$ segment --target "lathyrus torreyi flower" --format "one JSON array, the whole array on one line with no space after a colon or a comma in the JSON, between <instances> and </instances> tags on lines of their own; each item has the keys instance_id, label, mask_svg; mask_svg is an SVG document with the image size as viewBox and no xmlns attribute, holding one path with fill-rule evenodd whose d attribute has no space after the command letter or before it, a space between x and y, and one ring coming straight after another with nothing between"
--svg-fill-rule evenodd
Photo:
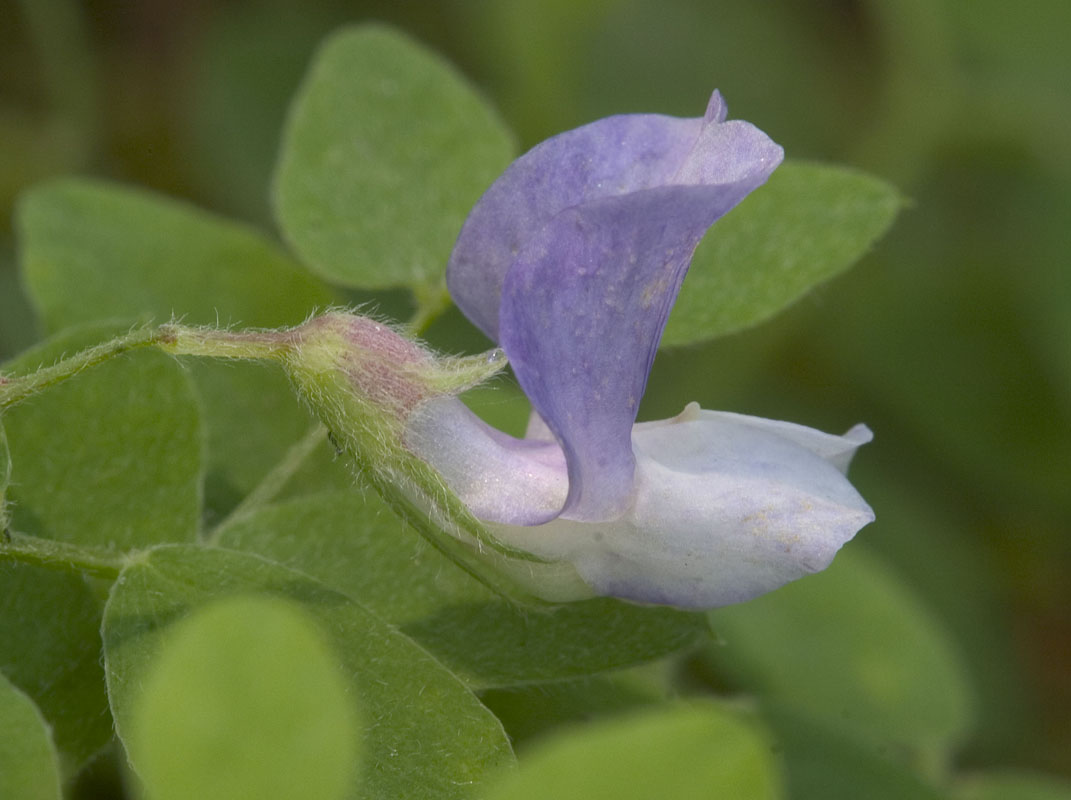
<instances>
[{"instance_id":1,"label":"lathyrus torreyi flower","mask_svg":"<svg viewBox=\"0 0 1071 800\"><path fill-rule=\"evenodd\" d=\"M635 424L637 411L665 323L698 242L710 226L766 180L783 158L782 149L750 123L726 120L726 105L716 91L703 118L683 119L647 114L610 117L549 139L520 158L493 184L469 215L448 264L447 284L459 308L502 348L533 408L527 436L520 440L489 427L459 400L456 393L501 367L493 357L442 360L384 325L345 314L327 315L291 331L284 359L298 387L380 491L417 522L449 534L462 548L548 601L569 601L597 595L690 608L706 608L744 601L827 566L840 547L874 516L844 475L853 452L872 437L862 424L839 437L794 424L701 409L693 403L669 420Z\"/></svg>"}]
</instances>

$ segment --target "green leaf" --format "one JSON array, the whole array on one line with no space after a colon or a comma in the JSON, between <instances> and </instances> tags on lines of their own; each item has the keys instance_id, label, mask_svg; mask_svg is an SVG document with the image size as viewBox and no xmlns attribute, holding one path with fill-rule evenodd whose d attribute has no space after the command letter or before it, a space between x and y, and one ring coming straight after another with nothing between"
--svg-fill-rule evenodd
<instances>
[{"instance_id":1,"label":"green leaf","mask_svg":"<svg viewBox=\"0 0 1071 800\"><path fill-rule=\"evenodd\" d=\"M365 725L362 746L367 766L347 798L450 798L471 796L490 769L513 761L500 724L455 677L414 643L346 597L305 576L255 556L224 550L182 546L161 546L126 568L114 586L105 611L103 631L109 693L118 733L127 742L139 693L169 627L205 603L237 594L277 596L298 604L330 636L330 645L348 679L348 692L359 704Z\"/></svg>"},{"instance_id":2,"label":"green leaf","mask_svg":"<svg viewBox=\"0 0 1071 800\"><path fill-rule=\"evenodd\" d=\"M0 670L17 686L35 701L50 725L66 777L72 775L92 756L100 751L113 737L101 663L101 603L81 576L20 564L0 563Z\"/></svg>"},{"instance_id":3,"label":"green leaf","mask_svg":"<svg viewBox=\"0 0 1071 800\"><path fill-rule=\"evenodd\" d=\"M332 490L361 491L357 488L360 479L354 474L354 467L350 460L341 456L326 434L323 439L301 462L298 468L292 472L275 499L281 499L318 494ZM300 449L302 444L298 443L295 448Z\"/></svg>"},{"instance_id":4,"label":"green leaf","mask_svg":"<svg viewBox=\"0 0 1071 800\"><path fill-rule=\"evenodd\" d=\"M752 719L714 704L700 704L689 707L663 709L626 719L601 723L547 740L527 753L518 771L507 776L486 795L487 800L544 800L548 798L583 798L587 800L648 800L652 798L673 798L677 800L706 800L710 798L732 798L736 800L770 800L781 796L779 770L764 732Z\"/></svg>"},{"instance_id":5,"label":"green leaf","mask_svg":"<svg viewBox=\"0 0 1071 800\"><path fill-rule=\"evenodd\" d=\"M853 545L841 552L829 569L750 602L709 612L711 625L724 642L708 651L716 667L740 686L819 717L841 720L924 753L951 746L967 733L972 716L970 691L960 662L941 629L915 596L878 562Z\"/></svg>"},{"instance_id":6,"label":"green leaf","mask_svg":"<svg viewBox=\"0 0 1071 800\"><path fill-rule=\"evenodd\" d=\"M21 249L23 273L30 297L50 329L104 319L132 319L149 317L160 323L178 315L188 323L269 327L298 323L314 309L333 304L337 297L255 230L225 220L187 204L143 191L83 179L68 179L45 184L27 193L19 204L16 223Z\"/></svg>"},{"instance_id":7,"label":"green leaf","mask_svg":"<svg viewBox=\"0 0 1071 800\"><path fill-rule=\"evenodd\" d=\"M189 323L277 326L299 323L313 310L338 302L337 296L255 231L176 201L141 191L84 180L65 180L38 187L23 198L16 221L22 249L22 269L33 301L50 328L105 318L166 320L176 314ZM269 368L199 364L192 368L205 403L209 445L209 506L222 513L255 486L264 472L308 426L308 415L296 402L283 376Z\"/></svg>"},{"instance_id":8,"label":"green leaf","mask_svg":"<svg viewBox=\"0 0 1071 800\"><path fill-rule=\"evenodd\" d=\"M909 768L890 759L888 748L859 737L852 731L843 728L830 719L816 719L806 714L768 705L763 714L770 727L778 749L782 753L787 781L787 795L795 800L857 800L861 797L871 800L942 800L943 796Z\"/></svg>"},{"instance_id":9,"label":"green leaf","mask_svg":"<svg viewBox=\"0 0 1071 800\"><path fill-rule=\"evenodd\" d=\"M18 529L45 538L124 550L160 542L190 540L196 535L199 522L203 447L199 408L188 375L174 359L153 351L140 351L102 365L50 389L9 410L4 417L14 471L9 493L13 504L12 525ZM108 337L115 329L98 326L61 333L8 365L15 374L28 371Z\"/></svg>"},{"instance_id":10,"label":"green leaf","mask_svg":"<svg viewBox=\"0 0 1071 800\"><path fill-rule=\"evenodd\" d=\"M394 516L376 496L348 490L304 497L265 508L218 531L221 545L256 552L305 572L353 598L415 638L468 683L479 688L576 677L649 661L690 645L707 632L704 616L662 608L644 608L609 599L599 599L542 610L518 607L492 593L431 548Z\"/></svg>"},{"instance_id":11,"label":"green leaf","mask_svg":"<svg viewBox=\"0 0 1071 800\"><path fill-rule=\"evenodd\" d=\"M954 796L957 800L1071 800L1071 782L1067 778L1021 770L1004 769L974 774L958 782Z\"/></svg>"},{"instance_id":12,"label":"green leaf","mask_svg":"<svg viewBox=\"0 0 1071 800\"><path fill-rule=\"evenodd\" d=\"M57 754L52 742L48 725L32 701L0 674L0 796L14 800L59 800L61 796Z\"/></svg>"},{"instance_id":13,"label":"green leaf","mask_svg":"<svg viewBox=\"0 0 1071 800\"><path fill-rule=\"evenodd\" d=\"M312 269L336 283L363 288L438 286L456 236L471 206L512 159L513 139L494 111L450 64L401 33L376 24L343 30L329 38L321 48L292 107L276 175L275 200L277 219L288 241Z\"/></svg>"},{"instance_id":14,"label":"green leaf","mask_svg":"<svg viewBox=\"0 0 1071 800\"><path fill-rule=\"evenodd\" d=\"M516 685L524 682L559 680L600 673L650 661L691 646L709 632L701 615L664 608L633 606L614 599L600 598L544 610L522 609L500 599L456 603L406 625L402 628L475 687Z\"/></svg>"},{"instance_id":15,"label":"green leaf","mask_svg":"<svg viewBox=\"0 0 1071 800\"><path fill-rule=\"evenodd\" d=\"M144 678L144 688L133 706L127 745L150 796L158 800L231 800L267 798L314 800L341 800L354 783L359 752L355 710L339 665L314 621L294 604L277 598L250 596L225 599L198 610L169 629Z\"/></svg>"},{"instance_id":16,"label":"green leaf","mask_svg":"<svg viewBox=\"0 0 1071 800\"><path fill-rule=\"evenodd\" d=\"M777 169L768 181L716 224L700 244L665 331L662 346L684 345L720 336L760 323L803 296L807 291L850 267L888 230L904 202L895 188L877 178L846 168L788 161Z\"/></svg>"},{"instance_id":17,"label":"green leaf","mask_svg":"<svg viewBox=\"0 0 1071 800\"><path fill-rule=\"evenodd\" d=\"M198 388L205 411L209 460L206 476L206 505L211 513L223 515L260 483L265 473L282 459L290 447L307 432L315 420L296 397L284 373L275 364L233 363L203 359L187 361ZM338 470L337 487L344 478L351 485L352 479L345 470Z\"/></svg>"},{"instance_id":18,"label":"green leaf","mask_svg":"<svg viewBox=\"0 0 1071 800\"><path fill-rule=\"evenodd\" d=\"M629 670L578 679L485 690L480 693L481 699L502 722L513 744L520 749L536 738L569 724L580 724L619 715L655 705L675 693L674 689L661 685L643 672L657 670L660 678L665 671L659 663Z\"/></svg>"}]
</instances>

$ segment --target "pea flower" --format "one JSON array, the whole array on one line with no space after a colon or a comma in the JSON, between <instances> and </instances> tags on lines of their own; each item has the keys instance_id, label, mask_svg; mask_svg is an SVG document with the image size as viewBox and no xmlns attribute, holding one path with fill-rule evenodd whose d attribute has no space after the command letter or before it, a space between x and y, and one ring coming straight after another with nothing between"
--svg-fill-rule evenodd
<instances>
[{"instance_id":1,"label":"pea flower","mask_svg":"<svg viewBox=\"0 0 1071 800\"><path fill-rule=\"evenodd\" d=\"M166 326L161 344L171 352L276 359L365 480L440 550L491 586L556 602L606 595L643 603L703 609L747 600L828 565L839 548L874 516L845 477L850 458L872 435L862 424L839 437L794 424L687 406L673 419L636 424L636 416L663 329L693 253L705 231L769 176L782 159L782 149L746 121L726 121L726 107L716 91L702 119L633 115L611 117L552 138L518 159L488 190L465 222L447 267L447 283L459 307L502 348L489 356L442 358L380 322L336 310L287 331L230 332ZM503 350L534 409L525 438L513 438L483 423L457 396L503 368Z\"/></svg>"},{"instance_id":2,"label":"pea flower","mask_svg":"<svg viewBox=\"0 0 1071 800\"><path fill-rule=\"evenodd\" d=\"M799 425L689 407L670 420L635 424L636 414L665 323L698 242L712 224L764 181L782 160L783 150L750 123L726 120L727 106L715 91L703 118L683 119L648 114L610 117L549 139L515 161L478 202L463 227L447 268L448 287L460 309L504 350L534 410L528 433L522 441L488 427L454 397L438 397L419 406L407 420L406 445L441 473L446 483L503 543L551 562L571 564L580 580L549 582L542 593L552 599L575 599L585 593L690 608L706 608L743 601L827 566L840 546L873 518L872 511L844 476L853 452L872 437L864 425L837 437Z\"/></svg>"}]
</instances>

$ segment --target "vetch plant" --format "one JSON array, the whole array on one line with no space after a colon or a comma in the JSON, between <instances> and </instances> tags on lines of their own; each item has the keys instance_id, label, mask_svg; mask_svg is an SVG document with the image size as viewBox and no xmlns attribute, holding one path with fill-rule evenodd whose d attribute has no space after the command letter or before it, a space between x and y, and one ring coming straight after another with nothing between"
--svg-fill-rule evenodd
<instances>
[{"instance_id":1,"label":"vetch plant","mask_svg":"<svg viewBox=\"0 0 1071 800\"><path fill-rule=\"evenodd\" d=\"M209 652L241 678L206 669L188 699L227 697L229 680L256 681L256 658L239 658L213 614L238 595L246 638L286 649L278 626L303 630L330 681L297 681L293 703L316 737L330 736L316 710L342 704L336 771L321 782L332 797L465 797L480 792L487 777L514 760L493 693L539 683L594 679L616 699L607 671L651 662L695 645L708 627L699 610L742 602L823 567L874 514L844 476L853 454L871 435L861 424L839 437L798 425L688 406L669 420L636 422L651 369L675 300L719 280L735 287L732 305L712 291L707 303L727 313L701 316L682 301L672 342L698 342L760 321L857 259L891 222L900 202L894 190L871 177L835 168L782 162L782 150L752 124L730 119L717 91L702 118L636 114L606 118L554 137L509 164L512 140L494 113L450 66L393 30L371 26L341 32L324 44L291 110L274 187L278 223L294 256L255 231L161 198L91 180L62 180L32 190L18 208L21 265L29 294L54 337L6 366L0 377L0 507L4 590L21 609L0 620L12 690L39 706L67 784L113 741L154 797L210 790L220 766L204 748L188 747L189 769L171 770L165 733L215 717L169 696L175 669ZM663 723L726 742L743 730L756 797L776 790L761 724L717 705ZM443 356L420 340L451 301L499 347L473 355ZM509 396L508 363L531 410L522 439L493 427L465 404L469 388ZM346 309L341 289L408 288L415 305L407 326ZM243 752L241 769L292 772L286 745L290 732L283 721ZM273 718L271 690L242 690L240 710L221 715L239 736L242 718ZM212 366L218 360L275 362L289 378L288 388L254 365ZM58 694L36 677L72 669ZM226 785L283 785L263 774ZM630 704L650 701L647 688L628 695ZM311 429L290 388L316 418ZM46 634L70 649L37 646ZM48 622L44 635L24 607ZM433 547L409 535L400 517Z\"/></svg>"},{"instance_id":2,"label":"vetch plant","mask_svg":"<svg viewBox=\"0 0 1071 800\"><path fill-rule=\"evenodd\" d=\"M479 201L462 229L446 272L451 294L472 320L500 343L533 407L528 437L519 440L492 429L456 397L504 366L497 353L465 359L439 358L384 324L351 313L329 313L288 331L236 332L163 325L151 342L174 354L280 360L297 389L373 487L455 559L472 568L473 555L508 574L534 596L559 603L603 594L633 601L702 609L744 601L827 566L838 549L874 516L844 476L855 449L871 438L862 424L840 437L787 423L703 410L694 403L669 421L634 424L663 328L698 243L708 228L766 180L783 158L782 150L752 124L726 120L727 106L716 91L702 119L631 115L609 118L550 139L516 161ZM452 535L475 546L473 554L462 554L447 538Z\"/></svg>"}]
</instances>

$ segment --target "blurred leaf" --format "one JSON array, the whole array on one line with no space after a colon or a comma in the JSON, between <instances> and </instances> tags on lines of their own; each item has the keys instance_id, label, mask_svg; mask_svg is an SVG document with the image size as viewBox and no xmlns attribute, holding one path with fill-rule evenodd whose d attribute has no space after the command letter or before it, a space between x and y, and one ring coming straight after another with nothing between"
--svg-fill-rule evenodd
<instances>
[{"instance_id":1,"label":"blurred leaf","mask_svg":"<svg viewBox=\"0 0 1071 800\"><path fill-rule=\"evenodd\" d=\"M867 500L877 511L877 520L861 533L861 540L851 546L880 554L940 619L942 625L951 634L969 672L976 699L974 706L976 721L970 738L968 758L974 763L1021 752L1024 757L1034 751L1030 740L1040 687L1024 673L1017 650L1021 645L1021 619L1005 578L1008 560L979 545L979 510L950 495L943 473L932 464L923 465L905 454L911 447L900 442L906 439L890 420L870 419L880 434L876 448L852 464L853 483L864 488Z\"/></svg>"},{"instance_id":2,"label":"blurred leaf","mask_svg":"<svg viewBox=\"0 0 1071 800\"><path fill-rule=\"evenodd\" d=\"M107 748L90 761L65 788L66 794L65 800L122 800L128 797L128 789L131 783L131 771L128 758L117 739L113 739Z\"/></svg>"},{"instance_id":3,"label":"blurred leaf","mask_svg":"<svg viewBox=\"0 0 1071 800\"><path fill-rule=\"evenodd\" d=\"M702 616L667 608L634 606L608 597L567 604L547 610L522 609L498 598L446 606L437 612L404 625L403 629L476 687L517 685L526 682L558 680L600 673L653 660L689 647L709 633Z\"/></svg>"},{"instance_id":4,"label":"blurred leaf","mask_svg":"<svg viewBox=\"0 0 1071 800\"><path fill-rule=\"evenodd\" d=\"M268 798L314 800L341 800L353 788L359 756L355 711L343 673L313 620L290 602L263 596L236 597L212 603L171 626L143 678L143 687L133 705L126 745L150 796L158 800L231 800Z\"/></svg>"},{"instance_id":5,"label":"blurred leaf","mask_svg":"<svg viewBox=\"0 0 1071 800\"><path fill-rule=\"evenodd\" d=\"M13 504L13 527L41 537L124 550L160 542L189 540L195 537L199 522L203 449L199 407L188 377L175 360L157 352L141 351L100 366L40 394L5 413L4 420L14 471L10 494ZM28 371L109 337L115 328L96 326L61 333L7 365L15 373Z\"/></svg>"},{"instance_id":6,"label":"blurred leaf","mask_svg":"<svg viewBox=\"0 0 1071 800\"><path fill-rule=\"evenodd\" d=\"M452 3L452 11L462 21L454 37L468 39L468 58L480 60L480 73L497 89L495 98L504 115L520 134L527 149L544 139L589 121L581 104L579 78L587 77L592 35L610 10L621 0L543 0L539 2Z\"/></svg>"},{"instance_id":7,"label":"blurred leaf","mask_svg":"<svg viewBox=\"0 0 1071 800\"><path fill-rule=\"evenodd\" d=\"M209 457L206 479L206 505L211 515L223 516L257 485L264 476L308 430L315 420L300 403L284 373L275 364L235 363L204 359L192 359L187 362L196 381L205 411ZM339 475L349 485L352 481L344 470ZM326 487L340 485L337 481ZM323 478L322 472L315 477Z\"/></svg>"},{"instance_id":8,"label":"blurred leaf","mask_svg":"<svg viewBox=\"0 0 1071 800\"><path fill-rule=\"evenodd\" d=\"M958 800L1071 800L1071 782L1065 777L1030 772L1023 770L998 770L990 772L981 772L962 779L958 782L954 796Z\"/></svg>"},{"instance_id":9,"label":"blurred leaf","mask_svg":"<svg viewBox=\"0 0 1071 800\"><path fill-rule=\"evenodd\" d=\"M621 800L732 798L736 800L772 800L781 796L781 780L777 763L772 756L766 734L748 716L711 704L699 704L687 707L664 708L628 718L609 721L553 737L531 749L516 772L508 775L486 795L488 800Z\"/></svg>"},{"instance_id":10,"label":"blurred leaf","mask_svg":"<svg viewBox=\"0 0 1071 800\"><path fill-rule=\"evenodd\" d=\"M14 255L7 252L5 247L0 253L0 361L5 360L20 351L32 345L38 337L35 315L23 290L14 262ZM4 169L0 165L0 175Z\"/></svg>"},{"instance_id":11,"label":"blurred leaf","mask_svg":"<svg viewBox=\"0 0 1071 800\"><path fill-rule=\"evenodd\" d=\"M0 418L0 535L6 531L8 524L8 512L6 500L6 494L11 475L11 468L10 453L4 428Z\"/></svg>"},{"instance_id":12,"label":"blurred leaf","mask_svg":"<svg viewBox=\"0 0 1071 800\"><path fill-rule=\"evenodd\" d=\"M57 756L47 723L31 700L14 686L0 672L0 796L14 800L59 800L61 796Z\"/></svg>"},{"instance_id":13,"label":"blurred leaf","mask_svg":"<svg viewBox=\"0 0 1071 800\"><path fill-rule=\"evenodd\" d=\"M522 747L554 730L570 724L578 724L635 711L641 708L652 706L665 699L669 692L654 681L635 674L637 669L579 679L486 690L480 693L481 699L502 722L515 747Z\"/></svg>"},{"instance_id":14,"label":"blurred leaf","mask_svg":"<svg viewBox=\"0 0 1071 800\"><path fill-rule=\"evenodd\" d=\"M50 329L108 318L132 319L150 317L159 323L177 315L190 324L273 326L298 323L314 309L332 304L337 297L254 230L222 219L189 205L147 192L88 180L70 179L45 184L27 193L19 205L16 224L21 246L22 270L32 300Z\"/></svg>"},{"instance_id":15,"label":"blurred leaf","mask_svg":"<svg viewBox=\"0 0 1071 800\"><path fill-rule=\"evenodd\" d=\"M1058 375L1070 371L1068 352L1059 352L1067 327L1067 311L1059 299L1066 294L1064 249L1067 244L1066 218L1057 212L1068 209L1066 199L1047 204L1057 187L1030 179L1031 163L1015 148L992 144L956 152L935 166L927 183L916 188L917 208L905 216L883 249L880 265L845 280L846 298L816 331L821 349L841 359L851 372L854 384L896 414L921 444L903 456L943 462L950 480L970 482L970 496L999 502L987 515L1007 514L1006 503L1017 500L1025 509L1066 519L1071 506L1071 459L1071 414ZM1044 347L1033 349L1034 340L1045 340ZM1053 321L1060 334L1051 335Z\"/></svg>"},{"instance_id":16,"label":"blurred leaf","mask_svg":"<svg viewBox=\"0 0 1071 800\"><path fill-rule=\"evenodd\" d=\"M259 221L271 222L270 181L289 100L296 90L316 44L343 16L319 4L304 3L299 6L275 3L268 14L261 4L218 6L199 29L199 38L187 54L191 76L189 86L191 142L190 165L202 191L214 200L213 206Z\"/></svg>"},{"instance_id":17,"label":"blurred leaf","mask_svg":"<svg viewBox=\"0 0 1071 800\"><path fill-rule=\"evenodd\" d=\"M728 101L731 115L752 121L798 157L827 158L844 148L870 120L878 103L873 90L877 77L875 54L856 6L850 11L825 3L774 3L745 0L721 0L715 5L703 0L676 0L672 3L654 3L643 0L618 0L592 29L587 41L580 43L578 64L567 77L583 86L584 111L593 118L621 112L650 111L698 117L713 89L720 89ZM544 61L558 57L552 43L545 52Z\"/></svg>"},{"instance_id":18,"label":"blurred leaf","mask_svg":"<svg viewBox=\"0 0 1071 800\"><path fill-rule=\"evenodd\" d=\"M667 326L662 346L688 344L729 333L761 322L798 299L811 288L852 266L888 229L902 205L902 198L892 186L874 177L846 168L788 162L775 171L769 180L716 225L700 244Z\"/></svg>"},{"instance_id":19,"label":"blurred leaf","mask_svg":"<svg viewBox=\"0 0 1071 800\"><path fill-rule=\"evenodd\" d=\"M784 760L788 795L795 800L858 800L864 796L867 800L942 800L943 796L908 768L893 761L875 745L838 726L829 719L816 719L805 714L774 706L764 708L764 717L769 723L776 745Z\"/></svg>"},{"instance_id":20,"label":"blurred leaf","mask_svg":"<svg viewBox=\"0 0 1071 800\"><path fill-rule=\"evenodd\" d=\"M1019 235L1025 269L1017 270L1018 281L1015 287L1023 295L1018 317L1030 336L1037 354L1036 365L1047 374L1063 398L1065 409L1071 407L1071 326L1068 322L1068 313L1071 308L1071 270L1067 265L1066 254L1071 251L1071 230L1065 223L1071 216L1071 174L1059 175L1042 168L1034 180L1023 182L1014 219L1016 231Z\"/></svg>"},{"instance_id":21,"label":"blurred leaf","mask_svg":"<svg viewBox=\"0 0 1071 800\"><path fill-rule=\"evenodd\" d=\"M408 633L471 685L483 687L576 677L645 662L690 645L708 630L703 616L662 608L644 608L609 599L599 599L542 610L518 607L495 595L429 547L386 508L377 496L346 490L301 498L263 509L222 528L218 533L220 545L255 552L307 573L351 597Z\"/></svg>"},{"instance_id":22,"label":"blurred leaf","mask_svg":"<svg viewBox=\"0 0 1071 800\"><path fill-rule=\"evenodd\" d=\"M489 770L513 760L500 724L457 679L410 640L348 598L303 575L255 556L225 550L166 545L151 551L125 569L113 588L105 612L103 631L109 692L117 730L125 742L138 693L169 626L206 602L236 594L263 594L293 601L314 618L330 638L330 644L349 679L348 690L361 709L365 725L363 749L367 763L358 788L346 796L354 798L443 798L470 797Z\"/></svg>"},{"instance_id":23,"label":"blurred leaf","mask_svg":"<svg viewBox=\"0 0 1071 800\"><path fill-rule=\"evenodd\" d=\"M947 134L951 120L961 104L963 86L961 68L952 44L941 4L923 0L862 0L851 15L841 14L842 18L852 20L849 26L855 38L870 57L873 71L863 87L867 99L856 97L848 103L860 102L867 112L848 133L846 148L850 161L908 186L929 166L933 151ZM822 124L829 125L829 118L819 118Z\"/></svg>"},{"instance_id":24,"label":"blurred leaf","mask_svg":"<svg viewBox=\"0 0 1071 800\"><path fill-rule=\"evenodd\" d=\"M775 392L761 391L766 383L774 380L797 386L792 376L777 368L781 354L801 339L801 320L810 309L811 303L798 303L765 323L748 331L745 335L720 337L681 347L670 346L660 349L655 360L641 404L638 419L642 421L667 419L680 413L686 401L695 400L705 408L732 409L773 418L800 420L797 398L781 387ZM845 420L834 415L830 417L839 428ZM830 287L830 294L839 293L839 287ZM784 408L772 407L775 402L784 403ZM810 422L821 424L820 417Z\"/></svg>"},{"instance_id":25,"label":"blurred leaf","mask_svg":"<svg viewBox=\"0 0 1071 800\"><path fill-rule=\"evenodd\" d=\"M77 132L62 125L51 125L33 116L0 106L0 212L7 221L20 193L37 182L82 168L87 157L87 142L80 140Z\"/></svg>"},{"instance_id":26,"label":"blurred leaf","mask_svg":"<svg viewBox=\"0 0 1071 800\"><path fill-rule=\"evenodd\" d=\"M531 410L531 405L527 397L515 382L502 377L496 377L492 381L470 389L461 398L469 408L492 427L516 437L524 438Z\"/></svg>"},{"instance_id":27,"label":"blurred leaf","mask_svg":"<svg viewBox=\"0 0 1071 800\"><path fill-rule=\"evenodd\" d=\"M750 602L709 612L712 627L724 642L709 649L709 655L716 667L740 686L816 716L840 720L926 754L959 742L971 724L971 696L958 659L934 620L905 587L877 561L851 545L841 552L829 569Z\"/></svg>"},{"instance_id":28,"label":"blurred leaf","mask_svg":"<svg viewBox=\"0 0 1071 800\"><path fill-rule=\"evenodd\" d=\"M311 268L335 282L361 288L438 286L452 246L469 209L509 162L513 152L512 138L495 113L451 65L399 32L376 24L336 32L321 48L292 107L276 175L275 196L277 216L287 238Z\"/></svg>"},{"instance_id":29,"label":"blurred leaf","mask_svg":"<svg viewBox=\"0 0 1071 800\"><path fill-rule=\"evenodd\" d=\"M340 455L325 433L323 438L290 476L280 492L275 497L275 501L341 490L358 492L360 479L354 473L354 467L350 460Z\"/></svg>"},{"instance_id":30,"label":"blurred leaf","mask_svg":"<svg viewBox=\"0 0 1071 800\"><path fill-rule=\"evenodd\" d=\"M87 16L81 5L73 0L23 0L19 4L28 34L37 51L41 84L47 97L48 110L52 125L60 129L69 128L74 141L82 140L83 146L92 142L95 138L99 121L97 64L91 46Z\"/></svg>"},{"instance_id":31,"label":"blurred leaf","mask_svg":"<svg viewBox=\"0 0 1071 800\"><path fill-rule=\"evenodd\" d=\"M0 671L35 701L50 725L65 775L70 776L112 739L112 730L101 663L101 605L81 576L18 564L0 563Z\"/></svg>"},{"instance_id":32,"label":"blurred leaf","mask_svg":"<svg viewBox=\"0 0 1071 800\"><path fill-rule=\"evenodd\" d=\"M36 182L57 175L83 169L96 148L100 121L96 62L90 50L85 14L80 3L73 0L24 0L8 4L5 16L5 35L13 28L16 38L20 32L36 52L30 62L4 61L4 71L30 75L35 101L20 109L7 104L0 105L0 213L6 221L18 194ZM10 47L10 37L5 36L5 46Z\"/></svg>"},{"instance_id":33,"label":"blurred leaf","mask_svg":"<svg viewBox=\"0 0 1071 800\"><path fill-rule=\"evenodd\" d=\"M1065 45L1065 32L1071 28L1071 6L1060 0L1038 0L1023 7L1020 14L1008 14L1007 5L997 0L974 0L966 6L954 0L943 0L938 4L955 34L964 62L971 67L975 77L985 77L1006 80L1010 77L1021 82L1028 91L1032 84L1049 83L1065 94L1067 85L1064 79L1071 68L1071 55Z\"/></svg>"}]
</instances>

